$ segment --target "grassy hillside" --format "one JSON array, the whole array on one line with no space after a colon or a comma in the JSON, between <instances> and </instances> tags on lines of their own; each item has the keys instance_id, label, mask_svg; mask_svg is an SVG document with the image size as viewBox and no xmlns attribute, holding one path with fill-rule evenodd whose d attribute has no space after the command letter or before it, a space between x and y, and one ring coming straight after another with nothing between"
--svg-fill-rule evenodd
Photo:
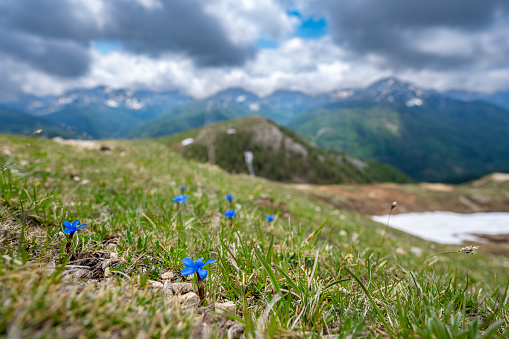
<instances>
[{"instance_id":1,"label":"grassy hillside","mask_svg":"<svg viewBox=\"0 0 509 339\"><path fill-rule=\"evenodd\" d=\"M183 133L172 137L158 139L187 158L205 162L211 162L232 173L249 173L244 156L244 151L250 151L254 154L253 167L255 174L275 181L332 184L352 182L358 183L379 182L412 182L409 178L391 166L376 163L372 161L362 161L337 152L327 151L312 145L295 133L265 118L254 116L250 116L208 126L204 128ZM180 145L182 140L191 137L195 139L193 144L185 146Z\"/></svg>"},{"instance_id":2,"label":"grassy hillside","mask_svg":"<svg viewBox=\"0 0 509 339\"><path fill-rule=\"evenodd\" d=\"M212 123L216 123L254 114L270 118L272 120L280 122L287 122L295 115L289 111L275 109L265 104L259 104L258 110L253 110L244 105L233 102L216 102L200 101L178 107L162 114L142 124L130 133L130 137L143 138L151 138L176 134L200 127Z\"/></svg>"},{"instance_id":3,"label":"grassy hillside","mask_svg":"<svg viewBox=\"0 0 509 339\"><path fill-rule=\"evenodd\" d=\"M0 152L0 162L7 165L0 175L0 336L12 337L228 337L309 337L336 335L346 337L494 338L506 336L509 323L507 284L509 275L503 258L487 255L482 249L474 255L458 253L459 247L436 245L393 230L384 237L384 227L363 217L337 210L302 192L259 178L228 174L212 166L189 162L157 141L109 142L114 151L105 152L55 143L47 140L0 135L0 150L10 149L10 157ZM180 277L185 257L218 259L207 267L209 275L203 283L206 295L199 305L196 294L183 292L190 288L199 293L192 277ZM74 235L68 252L62 222L77 219L88 226ZM234 312L224 317L214 312L214 304L227 302L235 304ZM238 216L230 221L223 214L230 206L224 195L234 194L233 204ZM180 192L180 186L184 186L188 201L178 208L172 197ZM426 261L427 256L445 252L456 252L436 256ZM275 220L269 223L265 217L274 214ZM191 282L190 286L178 282Z\"/></svg>"},{"instance_id":4,"label":"grassy hillside","mask_svg":"<svg viewBox=\"0 0 509 339\"><path fill-rule=\"evenodd\" d=\"M423 181L456 181L462 178L469 178L489 172L504 170L509 166L509 140L505 136L509 128L509 110L482 102L467 103L441 97L429 97L422 106L408 107L404 105L386 103L354 102L337 103L319 108L304 114L291 123L290 127L325 148L341 150L354 156L368 158L392 165L414 178Z\"/></svg>"},{"instance_id":5,"label":"grassy hillside","mask_svg":"<svg viewBox=\"0 0 509 339\"><path fill-rule=\"evenodd\" d=\"M70 137L74 135L72 132L63 130L53 123L43 118L35 117L4 109L0 107L0 132L7 132L25 135L32 134L37 130L42 129L42 135L50 137L57 136Z\"/></svg>"},{"instance_id":6,"label":"grassy hillside","mask_svg":"<svg viewBox=\"0 0 509 339\"><path fill-rule=\"evenodd\" d=\"M141 122L142 118L131 112L122 109L118 109L104 106L94 105L88 106L65 109L49 115L45 116L46 119L69 128L78 135L83 135L90 136L97 139L108 138L118 138L125 137L129 131Z\"/></svg>"},{"instance_id":7,"label":"grassy hillside","mask_svg":"<svg viewBox=\"0 0 509 339\"><path fill-rule=\"evenodd\" d=\"M231 104L226 107L222 107L215 105L208 105L204 102L199 102L181 106L162 114L142 124L130 133L130 137L149 138L170 135L196 128L208 123L229 120L244 115L248 115L250 111L246 108L240 105Z\"/></svg>"}]
</instances>

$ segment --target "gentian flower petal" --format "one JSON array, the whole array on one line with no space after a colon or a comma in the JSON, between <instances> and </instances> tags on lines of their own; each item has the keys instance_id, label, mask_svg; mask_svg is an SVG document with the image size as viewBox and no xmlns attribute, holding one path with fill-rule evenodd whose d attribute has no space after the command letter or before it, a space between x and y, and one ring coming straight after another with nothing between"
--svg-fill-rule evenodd
<instances>
[{"instance_id":1,"label":"gentian flower petal","mask_svg":"<svg viewBox=\"0 0 509 339\"><path fill-rule=\"evenodd\" d=\"M76 229L77 230L81 230L88 225L84 224L81 224L83 225L79 225Z\"/></svg>"},{"instance_id":2,"label":"gentian flower petal","mask_svg":"<svg viewBox=\"0 0 509 339\"><path fill-rule=\"evenodd\" d=\"M203 268L203 258L204 260L203 256L202 258L197 259L195 263L195 264L198 270L199 269Z\"/></svg>"},{"instance_id":3,"label":"gentian flower petal","mask_svg":"<svg viewBox=\"0 0 509 339\"><path fill-rule=\"evenodd\" d=\"M62 222L65 227L67 228L71 228L72 227L71 223L68 222L68 221L64 221Z\"/></svg>"},{"instance_id":4,"label":"gentian flower petal","mask_svg":"<svg viewBox=\"0 0 509 339\"><path fill-rule=\"evenodd\" d=\"M202 265L204 266L217 261L217 259L211 259L209 260Z\"/></svg>"},{"instance_id":5,"label":"gentian flower petal","mask_svg":"<svg viewBox=\"0 0 509 339\"><path fill-rule=\"evenodd\" d=\"M190 258L184 258L182 261L186 267L189 267L194 268L195 266L195 265L194 261Z\"/></svg>"},{"instance_id":6,"label":"gentian flower petal","mask_svg":"<svg viewBox=\"0 0 509 339\"><path fill-rule=\"evenodd\" d=\"M69 228L67 228L62 232L67 233L71 233L72 230Z\"/></svg>"},{"instance_id":7,"label":"gentian flower petal","mask_svg":"<svg viewBox=\"0 0 509 339\"><path fill-rule=\"evenodd\" d=\"M75 228L76 228L79 223L79 220L75 220L72 224L72 227Z\"/></svg>"},{"instance_id":8,"label":"gentian flower petal","mask_svg":"<svg viewBox=\"0 0 509 339\"><path fill-rule=\"evenodd\" d=\"M196 271L195 268L191 267L187 267L183 269L181 273L182 276L190 275L194 273Z\"/></svg>"},{"instance_id":9,"label":"gentian flower petal","mask_svg":"<svg viewBox=\"0 0 509 339\"><path fill-rule=\"evenodd\" d=\"M205 279L207 277L208 273L208 271L201 268L202 269L197 270L198 274L199 275L201 279Z\"/></svg>"}]
</instances>

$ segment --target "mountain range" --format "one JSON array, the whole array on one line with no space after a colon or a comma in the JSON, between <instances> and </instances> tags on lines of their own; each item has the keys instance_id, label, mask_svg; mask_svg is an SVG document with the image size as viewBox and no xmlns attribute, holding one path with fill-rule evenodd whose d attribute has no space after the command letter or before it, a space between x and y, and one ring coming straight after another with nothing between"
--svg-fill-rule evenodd
<instances>
[{"instance_id":1,"label":"mountain range","mask_svg":"<svg viewBox=\"0 0 509 339\"><path fill-rule=\"evenodd\" d=\"M174 134L213 123L250 115L257 115L268 118L299 133L323 148L344 152L353 156L378 161L395 166L414 179L424 181L461 181L492 171L503 171L509 169L509 144L506 135L509 130L509 92L485 94L462 91L438 92L392 78L387 78L361 89L347 88L312 96L298 91L280 90L262 98L242 88L226 89L204 99L195 99L179 92L131 91L100 86L92 89L77 89L60 96L35 97L23 96L13 100L0 102L0 131L27 133L41 127L51 135L96 139L107 138L147 138Z\"/></svg>"},{"instance_id":2,"label":"mountain range","mask_svg":"<svg viewBox=\"0 0 509 339\"><path fill-rule=\"evenodd\" d=\"M340 150L353 156L372 159L392 165L419 181L434 181L457 182L467 180L488 172L509 170L509 140L507 136L509 129L509 109L479 100L467 102L451 98L433 91L426 91L409 84L390 79L378 82L366 89L355 93L346 100L321 106L301 114L289 124L290 128L325 148Z\"/></svg>"}]
</instances>

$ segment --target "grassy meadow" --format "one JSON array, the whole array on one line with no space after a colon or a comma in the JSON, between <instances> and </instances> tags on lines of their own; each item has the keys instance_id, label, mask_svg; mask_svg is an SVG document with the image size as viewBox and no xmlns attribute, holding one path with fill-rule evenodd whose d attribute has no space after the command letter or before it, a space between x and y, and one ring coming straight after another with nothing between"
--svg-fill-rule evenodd
<instances>
[{"instance_id":1,"label":"grassy meadow","mask_svg":"<svg viewBox=\"0 0 509 339\"><path fill-rule=\"evenodd\" d=\"M162 338L168 337L205 338L335 337L344 338L398 337L405 338L505 338L509 330L508 271L502 258L489 254L481 247L474 255L458 252L462 246L445 246L431 243L397 231L375 223L365 217L339 210L315 198L313 194L263 179L229 174L217 167L188 161L157 141L104 141L110 150L72 146L34 137L0 135L0 163L5 164L0 174L0 337L89 338L95 337ZM198 302L192 292L180 294L176 286L190 286L199 293L194 276L181 277L185 257L218 260L204 268L210 273L203 282L206 296ZM68 236L61 222L74 220L88 225L72 237L70 251L66 250ZM238 215L230 220L224 214L230 207L226 194L234 194L232 207ZM188 201L180 206L172 200L184 186ZM233 312L221 311L218 303L234 302ZM268 215L276 217L271 223L265 219Z\"/></svg>"}]
</instances>

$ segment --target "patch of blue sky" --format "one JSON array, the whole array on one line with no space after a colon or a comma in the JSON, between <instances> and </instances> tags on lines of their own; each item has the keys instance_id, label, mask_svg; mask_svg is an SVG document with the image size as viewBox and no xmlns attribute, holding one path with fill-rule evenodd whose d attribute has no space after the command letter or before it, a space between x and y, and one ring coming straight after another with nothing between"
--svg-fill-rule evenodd
<instances>
[{"instance_id":1,"label":"patch of blue sky","mask_svg":"<svg viewBox=\"0 0 509 339\"><path fill-rule=\"evenodd\" d=\"M109 54L122 48L122 41L118 40L93 40L93 46L100 54L105 55Z\"/></svg>"},{"instance_id":2,"label":"patch of blue sky","mask_svg":"<svg viewBox=\"0 0 509 339\"><path fill-rule=\"evenodd\" d=\"M293 34L293 36L310 39L316 39L328 34L328 26L326 21L324 17L309 16L305 16L298 11L292 10L287 11L287 15L296 17L300 20L300 24L297 28Z\"/></svg>"},{"instance_id":3,"label":"patch of blue sky","mask_svg":"<svg viewBox=\"0 0 509 339\"><path fill-rule=\"evenodd\" d=\"M279 45L278 41L272 39L260 38L255 42L255 43L258 48L263 49L274 49L278 47Z\"/></svg>"},{"instance_id":4,"label":"patch of blue sky","mask_svg":"<svg viewBox=\"0 0 509 339\"><path fill-rule=\"evenodd\" d=\"M294 36L305 38L312 39L320 38L328 33L328 28L326 20L323 18L316 18L310 17L303 20L301 24L294 33Z\"/></svg>"}]
</instances>

